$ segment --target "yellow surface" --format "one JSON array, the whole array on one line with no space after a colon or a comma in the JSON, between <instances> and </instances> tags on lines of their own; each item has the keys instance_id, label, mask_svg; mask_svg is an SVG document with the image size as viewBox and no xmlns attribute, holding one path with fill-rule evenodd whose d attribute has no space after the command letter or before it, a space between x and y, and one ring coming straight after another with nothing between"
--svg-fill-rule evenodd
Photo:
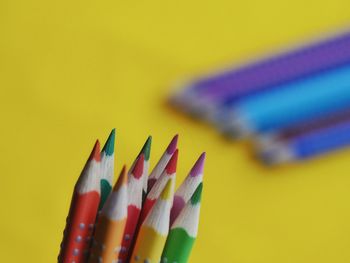
<instances>
[{"instance_id":1,"label":"yellow surface","mask_svg":"<svg viewBox=\"0 0 350 263\"><path fill-rule=\"evenodd\" d=\"M166 106L165 99L171 90L171 83L181 76L196 74L215 66L242 60L309 37L344 26L350 18L350 0L304 0L284 1L276 0L254 1L232 0L200 1L176 0L121 1L117 0L87 1L1 0L0 5L0 43L1 181L0 195L2 215L0 221L1 262L55 262L59 249L73 186L96 138L104 141L112 127L117 127L117 172L125 161L129 166L149 133L154 136L151 162L153 166L174 133L180 132L180 151L178 181L183 178L201 151L207 151L203 205L199 235L190 262L288 263L303 262L350 262L350 200L349 149L300 164L268 169L251 159L247 143L231 143L222 139L211 127L191 121Z\"/></svg>"}]
</instances>

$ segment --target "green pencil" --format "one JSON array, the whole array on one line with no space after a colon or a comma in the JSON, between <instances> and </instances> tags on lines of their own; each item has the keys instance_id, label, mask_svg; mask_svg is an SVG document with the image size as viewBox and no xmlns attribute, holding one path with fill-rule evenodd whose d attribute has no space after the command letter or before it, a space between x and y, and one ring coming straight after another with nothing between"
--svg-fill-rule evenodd
<instances>
[{"instance_id":1,"label":"green pencil","mask_svg":"<svg viewBox=\"0 0 350 263\"><path fill-rule=\"evenodd\" d=\"M162 255L161 259L161 263L187 263L189 260L190 254L197 235L199 221L200 207L200 203L203 183L200 183L196 190L171 227Z\"/></svg>"},{"instance_id":2,"label":"green pencil","mask_svg":"<svg viewBox=\"0 0 350 263\"><path fill-rule=\"evenodd\" d=\"M101 197L99 206L99 210L101 210L104 204L112 189L113 180L114 174L114 155L115 133L115 129L112 129L112 130L101 152L101 179L100 183L101 187Z\"/></svg>"},{"instance_id":3,"label":"green pencil","mask_svg":"<svg viewBox=\"0 0 350 263\"><path fill-rule=\"evenodd\" d=\"M132 164L129 170L128 174L130 177L131 172L133 169L135 165L137 160L142 153L144 156L144 165L142 177L143 185L143 199L145 198L147 191L147 185L149 173L150 159L151 148L152 140L152 136L149 136L143 146L137 157Z\"/></svg>"}]
</instances>

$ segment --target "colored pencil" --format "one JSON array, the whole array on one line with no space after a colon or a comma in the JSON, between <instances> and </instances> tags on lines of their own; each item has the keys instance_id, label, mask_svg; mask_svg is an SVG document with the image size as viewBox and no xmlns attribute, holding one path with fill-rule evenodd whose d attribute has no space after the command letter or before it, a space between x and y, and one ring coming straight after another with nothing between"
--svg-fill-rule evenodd
<instances>
[{"instance_id":1,"label":"colored pencil","mask_svg":"<svg viewBox=\"0 0 350 263\"><path fill-rule=\"evenodd\" d=\"M75 263L85 262L87 258L89 250L96 217L100 200L100 146L99 141L96 141L95 145L75 186L69 212L66 226L59 256L57 261L62 263L71 262L77 262Z\"/></svg>"},{"instance_id":2,"label":"colored pencil","mask_svg":"<svg viewBox=\"0 0 350 263\"><path fill-rule=\"evenodd\" d=\"M150 156L152 140L152 136L149 136L146 141L142 148L137 157L131 166L129 171L129 175L130 175L130 171L132 171L134 166L136 162L138 157L142 154L144 155L144 162L142 178L143 182L143 199L144 199L147 193L147 185L149 172L150 160Z\"/></svg>"},{"instance_id":3,"label":"colored pencil","mask_svg":"<svg viewBox=\"0 0 350 263\"><path fill-rule=\"evenodd\" d=\"M189 200L197 188L200 183L202 182L203 176L204 163L206 154L202 153L190 171L190 172L175 193L173 205L171 210L170 221L170 226L171 226L185 205Z\"/></svg>"},{"instance_id":4,"label":"colored pencil","mask_svg":"<svg viewBox=\"0 0 350 263\"><path fill-rule=\"evenodd\" d=\"M324 128L316 130L284 140L279 140L275 141L270 144L265 144L258 152L259 157L267 164L276 164L296 160L301 160L305 159L339 149L350 145L350 120Z\"/></svg>"},{"instance_id":5,"label":"colored pencil","mask_svg":"<svg viewBox=\"0 0 350 263\"><path fill-rule=\"evenodd\" d=\"M155 263L160 261L162 253L166 240L169 229L170 210L172 202L173 197L172 186L172 182L168 181L157 201L149 214L141 226L130 261L131 262Z\"/></svg>"},{"instance_id":6,"label":"colored pencil","mask_svg":"<svg viewBox=\"0 0 350 263\"><path fill-rule=\"evenodd\" d=\"M190 254L194 243L197 236L199 221L200 209L200 204L202 189L202 183L200 183L189 201L179 215L170 229L162 255L161 259L161 263L187 263L189 260Z\"/></svg>"},{"instance_id":7,"label":"colored pencil","mask_svg":"<svg viewBox=\"0 0 350 263\"><path fill-rule=\"evenodd\" d=\"M144 156L142 153L137 159L135 164L133 168L128 177L128 191L127 210L128 215L127 220L120 251L119 256L119 262L121 263L126 262L132 251L130 251L137 227L142 205L142 196L143 182L142 178L144 166Z\"/></svg>"},{"instance_id":8,"label":"colored pencil","mask_svg":"<svg viewBox=\"0 0 350 263\"><path fill-rule=\"evenodd\" d=\"M156 181L157 181L164 169L170 159L177 147L178 137L178 135L175 135L169 144L167 148L163 154L158 162L153 169L148 178L148 193L150 190Z\"/></svg>"},{"instance_id":9,"label":"colored pencil","mask_svg":"<svg viewBox=\"0 0 350 263\"><path fill-rule=\"evenodd\" d=\"M243 137L260 132L267 132L284 128L328 114L331 114L346 109L350 107L350 64L327 72L287 84L267 93L245 99L236 104L234 108L225 113L225 117L221 123L221 128L226 132L235 137Z\"/></svg>"},{"instance_id":10,"label":"colored pencil","mask_svg":"<svg viewBox=\"0 0 350 263\"><path fill-rule=\"evenodd\" d=\"M115 129L112 129L112 130L102 150L101 155L101 198L99 208L99 210L101 210L106 200L112 189L112 185L114 174L114 155L115 133Z\"/></svg>"},{"instance_id":11,"label":"colored pencil","mask_svg":"<svg viewBox=\"0 0 350 263\"><path fill-rule=\"evenodd\" d=\"M171 189L172 195L173 195L175 184L176 170L177 166L178 154L178 149L176 149L174 153L165 168L162 174L156 182L149 193L147 195L142 208L139 221L139 225L141 225L153 207L168 181L170 180L171 182L170 187L171 185Z\"/></svg>"},{"instance_id":12,"label":"colored pencil","mask_svg":"<svg viewBox=\"0 0 350 263\"><path fill-rule=\"evenodd\" d=\"M350 121L350 109L346 109L346 110L338 112L328 115L317 118L280 130L274 132L258 134L254 139L254 142L257 148L264 147L265 144L269 144L275 141L283 140L287 140L303 134L308 133L332 126L346 121Z\"/></svg>"},{"instance_id":13,"label":"colored pencil","mask_svg":"<svg viewBox=\"0 0 350 263\"><path fill-rule=\"evenodd\" d=\"M88 263L113 262L117 262L127 219L127 181L126 168L124 166L114 187L112 192L108 197L101 211L96 224L96 229L94 234L93 245Z\"/></svg>"},{"instance_id":14,"label":"colored pencil","mask_svg":"<svg viewBox=\"0 0 350 263\"><path fill-rule=\"evenodd\" d=\"M331 36L293 49L289 51L255 61L239 67L230 68L193 81L188 82L183 90L173 96L170 100L179 108L200 116L206 116L207 111L218 108L217 106L226 104L231 105L243 97L261 92L281 84L285 83L346 64L350 62L350 32L345 32L335 36Z\"/></svg>"}]
</instances>

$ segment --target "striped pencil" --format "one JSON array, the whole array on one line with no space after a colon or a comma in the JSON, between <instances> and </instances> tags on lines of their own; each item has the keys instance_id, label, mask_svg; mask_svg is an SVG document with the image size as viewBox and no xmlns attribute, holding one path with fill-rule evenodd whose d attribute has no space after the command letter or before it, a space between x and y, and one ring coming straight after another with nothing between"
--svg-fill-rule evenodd
<instances>
[{"instance_id":1,"label":"striped pencil","mask_svg":"<svg viewBox=\"0 0 350 263\"><path fill-rule=\"evenodd\" d=\"M202 182L203 176L204 163L206 154L202 153L192 168L190 172L175 193L173 205L171 210L170 221L170 226L171 226L185 205L189 200L193 194L196 190L199 184Z\"/></svg>"},{"instance_id":2,"label":"striped pencil","mask_svg":"<svg viewBox=\"0 0 350 263\"><path fill-rule=\"evenodd\" d=\"M323 129L327 127L333 126L343 122L350 121L350 109L346 109L345 111L341 111L334 114L327 115L322 117L318 118L289 127L285 129L279 130L275 132L265 133L260 134L254 138L256 148L264 147L275 141L286 140L291 139L300 135Z\"/></svg>"},{"instance_id":3,"label":"striped pencil","mask_svg":"<svg viewBox=\"0 0 350 263\"><path fill-rule=\"evenodd\" d=\"M102 209L97 221L96 228L93 241L93 245L88 263L113 262L117 262L121 245L121 243L127 219L127 180L126 169L124 165L117 182L114 187L112 192L107 199Z\"/></svg>"},{"instance_id":4,"label":"striped pencil","mask_svg":"<svg viewBox=\"0 0 350 263\"><path fill-rule=\"evenodd\" d=\"M171 98L173 103L181 109L204 117L214 109L221 105L231 105L242 98L254 94L273 88L278 85L285 83L340 66L350 62L350 32L345 32L336 36L332 36L320 41L298 47L290 51L265 58L257 60L237 68L231 68L199 79L185 85L186 89L178 94Z\"/></svg>"},{"instance_id":5,"label":"striped pencil","mask_svg":"<svg viewBox=\"0 0 350 263\"><path fill-rule=\"evenodd\" d=\"M289 127L324 115L330 114L350 108L350 64L330 71L324 72L302 80L289 83L267 93L245 99L237 103L235 107L224 113L224 117L220 124L222 129L234 137L244 137L253 134L263 132L268 132Z\"/></svg>"},{"instance_id":6,"label":"striped pencil","mask_svg":"<svg viewBox=\"0 0 350 263\"><path fill-rule=\"evenodd\" d=\"M142 153L137 159L133 169L130 174L128 178L128 190L127 211L128 215L120 251L119 256L119 263L127 262L130 253L130 248L132 244L137 226L142 205L142 193L143 183L142 178L144 166L144 156Z\"/></svg>"},{"instance_id":7,"label":"striped pencil","mask_svg":"<svg viewBox=\"0 0 350 263\"><path fill-rule=\"evenodd\" d=\"M175 184L176 171L178 155L178 149L176 149L173 155L166 166L162 174L150 191L147 195L142 208L140 217L139 222L138 224L141 225L149 213L169 180L171 181L170 188L171 186L171 194L173 195Z\"/></svg>"},{"instance_id":8,"label":"striped pencil","mask_svg":"<svg viewBox=\"0 0 350 263\"><path fill-rule=\"evenodd\" d=\"M173 197L173 194L171 190L172 186L171 187L172 182L169 180L164 189L153 208L141 226L135 245L130 262L134 262L155 263L160 261L162 253L166 239L169 229L170 210Z\"/></svg>"},{"instance_id":9,"label":"striped pencil","mask_svg":"<svg viewBox=\"0 0 350 263\"><path fill-rule=\"evenodd\" d=\"M114 155L115 133L115 129L112 129L112 130L102 150L101 155L101 198L100 203L99 210L101 210L104 204L112 189L112 185L114 173Z\"/></svg>"},{"instance_id":10,"label":"striped pencil","mask_svg":"<svg viewBox=\"0 0 350 263\"><path fill-rule=\"evenodd\" d=\"M150 162L150 154L151 150L152 136L149 136L146 141L137 157L131 166L129 171L129 175L130 177L130 173L133 169L139 156L142 154L144 155L144 162L142 178L143 184L143 199L144 199L147 193L147 187L148 177Z\"/></svg>"},{"instance_id":11,"label":"striped pencil","mask_svg":"<svg viewBox=\"0 0 350 263\"><path fill-rule=\"evenodd\" d=\"M189 201L181 212L171 228L168 236L166 242L162 255L161 259L161 263L187 263L189 260L190 254L194 243L197 236L199 221L200 208L200 204L202 189L202 183L200 183Z\"/></svg>"},{"instance_id":12,"label":"striped pencil","mask_svg":"<svg viewBox=\"0 0 350 263\"><path fill-rule=\"evenodd\" d=\"M175 135L169 144L167 148L156 165L153 169L148 178L148 192L150 191L156 181L157 181L171 157L175 151L177 147L178 137L178 135Z\"/></svg>"},{"instance_id":13,"label":"striped pencil","mask_svg":"<svg viewBox=\"0 0 350 263\"><path fill-rule=\"evenodd\" d=\"M95 145L85 166L75 186L68 217L60 252L58 258L58 262L63 263L74 262L78 263L86 261L91 242L91 238L98 210L100 199L100 146L99 141L96 141Z\"/></svg>"},{"instance_id":14,"label":"striped pencil","mask_svg":"<svg viewBox=\"0 0 350 263\"><path fill-rule=\"evenodd\" d=\"M350 145L350 120L338 123L338 124L313 131L283 140L274 141L270 144L265 144L258 152L259 157L267 164L277 164L287 162L294 160L301 160L305 159L339 149Z\"/></svg>"}]
</instances>

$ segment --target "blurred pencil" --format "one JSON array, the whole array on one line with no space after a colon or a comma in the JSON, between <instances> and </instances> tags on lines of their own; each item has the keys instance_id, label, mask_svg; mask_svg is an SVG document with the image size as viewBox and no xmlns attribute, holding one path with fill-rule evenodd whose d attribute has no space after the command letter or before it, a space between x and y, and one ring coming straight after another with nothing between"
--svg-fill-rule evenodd
<instances>
[{"instance_id":1,"label":"blurred pencil","mask_svg":"<svg viewBox=\"0 0 350 263\"><path fill-rule=\"evenodd\" d=\"M178 137L178 135L175 135L169 144L167 148L156 165L155 166L149 176L148 181L148 192L150 191L154 184L158 179L163 171L168 162L175 151L177 147Z\"/></svg>"},{"instance_id":2,"label":"blurred pencil","mask_svg":"<svg viewBox=\"0 0 350 263\"><path fill-rule=\"evenodd\" d=\"M350 64L345 66L310 77L281 86L277 89L263 94L242 100L236 104L233 108L223 113L223 117L218 124L221 125L222 130L235 137L245 137L249 135L264 132L268 132L289 127L327 114L333 114L336 112L350 108Z\"/></svg>"},{"instance_id":3,"label":"blurred pencil","mask_svg":"<svg viewBox=\"0 0 350 263\"><path fill-rule=\"evenodd\" d=\"M100 201L100 146L99 141L96 141L95 145L75 186L69 212L66 226L59 256L57 261L62 263L71 262L75 262L77 263L86 262L91 242L91 235L92 235Z\"/></svg>"},{"instance_id":4,"label":"blurred pencil","mask_svg":"<svg viewBox=\"0 0 350 263\"><path fill-rule=\"evenodd\" d=\"M157 201L149 214L141 226L135 245L130 262L144 262L155 263L160 261L162 253L166 239L169 229L169 224L170 210L173 197L171 181L168 181Z\"/></svg>"},{"instance_id":5,"label":"blurred pencil","mask_svg":"<svg viewBox=\"0 0 350 263\"><path fill-rule=\"evenodd\" d=\"M285 52L253 61L242 66L229 68L203 77L185 84L182 90L171 98L171 102L176 105L181 109L201 117L206 117L216 110L218 106L225 105L230 106L242 98L251 95L274 88L278 85L302 78L306 76L321 72L346 64L350 62L350 32L345 32L337 35L327 37L309 44L305 44Z\"/></svg>"},{"instance_id":6,"label":"blurred pencil","mask_svg":"<svg viewBox=\"0 0 350 263\"><path fill-rule=\"evenodd\" d=\"M202 182L203 176L204 163L206 154L202 153L192 168L190 172L180 186L175 192L173 205L171 210L170 221L170 226L171 226L185 205L189 200L193 194L196 190L199 184Z\"/></svg>"},{"instance_id":7,"label":"blurred pencil","mask_svg":"<svg viewBox=\"0 0 350 263\"><path fill-rule=\"evenodd\" d=\"M99 208L99 210L101 210L106 200L112 189L112 185L114 174L114 155L115 133L115 129L112 129L112 130L102 150L101 155L101 198Z\"/></svg>"},{"instance_id":8,"label":"blurred pencil","mask_svg":"<svg viewBox=\"0 0 350 263\"><path fill-rule=\"evenodd\" d=\"M161 176L160 177L156 182L149 193L147 195L142 208L139 221L139 225L141 225L151 210L162 191L169 180L171 181L170 185L171 189L171 193L173 196L175 184L176 171L178 155L178 149L176 149L174 153L165 168ZM171 200L171 204L172 202L174 200Z\"/></svg>"},{"instance_id":9,"label":"blurred pencil","mask_svg":"<svg viewBox=\"0 0 350 263\"><path fill-rule=\"evenodd\" d=\"M190 254L197 235L198 227L199 223L200 207L200 203L203 183L200 183L190 199L175 221L171 228L168 236L166 242L162 255L161 259L161 263L187 263L189 260Z\"/></svg>"},{"instance_id":10,"label":"blurred pencil","mask_svg":"<svg viewBox=\"0 0 350 263\"><path fill-rule=\"evenodd\" d=\"M129 176L130 174L130 173L133 169L136 163L138 157L142 154L144 155L144 162L142 178L143 184L143 199L144 199L147 193L147 186L149 171L150 161L150 157L152 140L152 136L149 136L146 141L137 157L131 166L129 172Z\"/></svg>"},{"instance_id":11,"label":"blurred pencil","mask_svg":"<svg viewBox=\"0 0 350 263\"><path fill-rule=\"evenodd\" d=\"M127 181L126 168L124 166L114 187L112 192L108 197L102 209L97 221L96 228L93 241L93 245L89 259L89 263L112 262L117 262L120 250L125 227L127 219Z\"/></svg>"},{"instance_id":12,"label":"blurred pencil","mask_svg":"<svg viewBox=\"0 0 350 263\"><path fill-rule=\"evenodd\" d=\"M279 140L287 140L297 136L315 131L335 125L343 122L350 121L350 109L346 109L346 110L327 115L308 121L280 130L274 132L262 133L254 137L254 142L257 148L264 147L269 144Z\"/></svg>"},{"instance_id":13,"label":"blurred pencil","mask_svg":"<svg viewBox=\"0 0 350 263\"><path fill-rule=\"evenodd\" d=\"M294 160L301 160L305 159L339 149L350 145L350 121L346 121L334 125L313 131L283 140L279 140L273 141L269 144L264 144L258 151L258 156L267 164L275 164L282 163Z\"/></svg>"},{"instance_id":14,"label":"blurred pencil","mask_svg":"<svg viewBox=\"0 0 350 263\"><path fill-rule=\"evenodd\" d=\"M138 222L142 205L142 196L143 182L142 178L144 166L144 156L142 153L137 159L135 164L133 168L128 177L128 189L127 212L128 216L124 232L119 255L119 263L126 262L132 251L130 251L137 227Z\"/></svg>"}]
</instances>

